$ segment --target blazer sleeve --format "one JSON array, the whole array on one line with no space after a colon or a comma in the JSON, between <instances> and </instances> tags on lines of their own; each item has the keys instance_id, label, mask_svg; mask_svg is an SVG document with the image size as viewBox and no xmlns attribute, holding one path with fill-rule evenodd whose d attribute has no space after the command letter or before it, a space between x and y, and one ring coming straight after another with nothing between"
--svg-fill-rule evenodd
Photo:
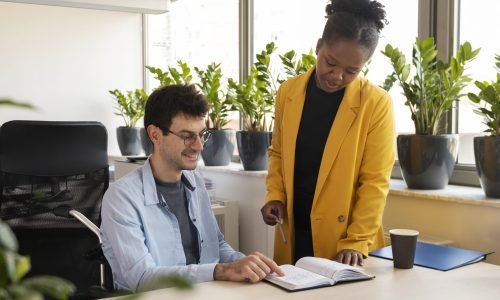
<instances>
[{"instance_id":1,"label":"blazer sleeve","mask_svg":"<svg viewBox=\"0 0 500 300\"><path fill-rule=\"evenodd\" d=\"M276 97L274 120L274 129L273 129L271 145L268 150L269 155L268 174L266 180L266 195L265 200L266 202L274 200L279 200L286 204L286 196L283 172L282 151L282 130L283 122L282 118L284 106L284 100L285 96L283 90L284 83L278 90Z\"/></svg>"},{"instance_id":2,"label":"blazer sleeve","mask_svg":"<svg viewBox=\"0 0 500 300\"><path fill-rule=\"evenodd\" d=\"M348 249L353 249L359 251L367 256L370 244L372 245L382 225L382 219L387 195L389 190L390 176L394 161L394 140L395 132L394 118L391 98L388 93L384 92L374 108L367 131L366 143L364 149L359 170L357 186L355 190L353 205L351 213L351 221L347 229L347 235L345 239L340 240L337 246L337 251Z\"/></svg>"}]
</instances>

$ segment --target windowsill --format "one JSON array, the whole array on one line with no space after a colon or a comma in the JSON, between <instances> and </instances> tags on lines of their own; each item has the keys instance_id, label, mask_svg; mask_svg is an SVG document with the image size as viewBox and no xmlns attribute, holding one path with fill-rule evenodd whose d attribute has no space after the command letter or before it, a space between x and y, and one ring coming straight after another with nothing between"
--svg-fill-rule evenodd
<instances>
[{"instance_id":1,"label":"windowsill","mask_svg":"<svg viewBox=\"0 0 500 300\"><path fill-rule=\"evenodd\" d=\"M488 206L493 207L500 208L500 199L486 197L481 187L475 187L455 185L449 185L443 189L437 190L424 190L408 189L404 180L395 179L391 179L389 194L398 196L415 197L443 201L474 205Z\"/></svg>"},{"instance_id":2,"label":"windowsill","mask_svg":"<svg viewBox=\"0 0 500 300\"><path fill-rule=\"evenodd\" d=\"M472 205L488 206L493 207L500 208L500 199L490 198L486 197L483 191L480 187L475 187L455 185L448 185L446 188L438 190L424 190L408 189L404 181L399 179L391 179L389 195L409 197L415 197L433 200L458 203ZM267 171L245 171L240 163L231 163L227 166L200 166L198 169L213 172L228 173L243 176L261 177L265 179L267 175Z\"/></svg>"},{"instance_id":3,"label":"windowsill","mask_svg":"<svg viewBox=\"0 0 500 300\"><path fill-rule=\"evenodd\" d=\"M267 170L259 171L247 171L243 169L243 165L240 163L231 163L227 166L205 166L201 165L197 168L202 171L205 170L214 172L227 173L235 174L244 176L261 177L265 178L267 175Z\"/></svg>"}]
</instances>

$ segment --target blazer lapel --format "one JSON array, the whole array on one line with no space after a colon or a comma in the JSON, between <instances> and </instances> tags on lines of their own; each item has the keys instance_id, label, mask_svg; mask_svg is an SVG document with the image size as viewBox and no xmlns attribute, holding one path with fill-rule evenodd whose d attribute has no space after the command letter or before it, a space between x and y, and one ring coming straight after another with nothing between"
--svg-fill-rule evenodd
<instances>
[{"instance_id":1,"label":"blazer lapel","mask_svg":"<svg viewBox=\"0 0 500 300\"><path fill-rule=\"evenodd\" d=\"M357 116L357 109L360 105L360 89L361 81L359 77L358 77L346 87L345 93L331 129L325 146L318 176L313 203L314 206L321 191L337 157L343 142Z\"/></svg>"}]
</instances>

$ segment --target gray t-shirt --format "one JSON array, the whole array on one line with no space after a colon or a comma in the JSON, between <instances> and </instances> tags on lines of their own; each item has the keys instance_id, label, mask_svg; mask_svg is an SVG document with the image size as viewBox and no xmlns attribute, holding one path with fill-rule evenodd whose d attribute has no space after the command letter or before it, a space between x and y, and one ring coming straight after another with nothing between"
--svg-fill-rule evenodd
<instances>
[{"instance_id":1,"label":"gray t-shirt","mask_svg":"<svg viewBox=\"0 0 500 300\"><path fill-rule=\"evenodd\" d=\"M180 230L183 248L186 258L186 265L199 263L199 255L198 234L197 230L189 216L188 209L188 204L185 191L185 186L182 180L178 182L172 183L161 182L155 178L155 181L159 199L161 204L162 195L166 203L167 207L177 218Z\"/></svg>"}]
</instances>

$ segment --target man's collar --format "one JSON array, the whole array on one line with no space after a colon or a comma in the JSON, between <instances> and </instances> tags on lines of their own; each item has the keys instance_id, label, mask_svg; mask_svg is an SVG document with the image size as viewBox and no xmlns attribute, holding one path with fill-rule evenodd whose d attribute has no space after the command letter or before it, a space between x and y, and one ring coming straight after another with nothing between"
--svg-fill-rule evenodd
<instances>
[{"instance_id":1,"label":"man's collar","mask_svg":"<svg viewBox=\"0 0 500 300\"><path fill-rule=\"evenodd\" d=\"M193 185L187 176L186 177L184 172L182 172L181 179L181 180L183 183L189 190L193 191L195 190L195 186L193 186Z\"/></svg>"}]
</instances>

